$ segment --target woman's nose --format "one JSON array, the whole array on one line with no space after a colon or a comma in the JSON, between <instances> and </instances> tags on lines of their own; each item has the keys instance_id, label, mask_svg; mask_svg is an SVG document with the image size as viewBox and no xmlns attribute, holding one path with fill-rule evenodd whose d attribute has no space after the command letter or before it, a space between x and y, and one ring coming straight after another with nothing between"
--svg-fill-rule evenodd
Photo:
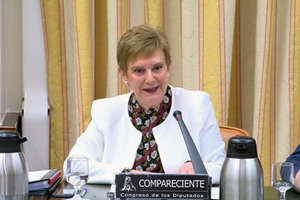
<instances>
[{"instance_id":1,"label":"woman's nose","mask_svg":"<svg viewBox=\"0 0 300 200\"><path fill-rule=\"evenodd\" d=\"M150 84L154 82L155 80L155 79L151 70L149 70L148 72L147 70L146 77L146 83Z\"/></svg>"}]
</instances>

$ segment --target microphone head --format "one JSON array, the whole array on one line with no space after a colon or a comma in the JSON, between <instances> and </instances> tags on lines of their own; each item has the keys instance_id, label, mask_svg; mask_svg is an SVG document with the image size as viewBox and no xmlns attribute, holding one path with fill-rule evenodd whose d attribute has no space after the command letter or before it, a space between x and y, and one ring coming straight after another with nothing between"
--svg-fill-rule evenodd
<instances>
[{"instance_id":1,"label":"microphone head","mask_svg":"<svg viewBox=\"0 0 300 200\"><path fill-rule=\"evenodd\" d=\"M179 118L182 118L181 112L179 110L175 110L177 111L174 111L173 115L177 121Z\"/></svg>"}]
</instances>

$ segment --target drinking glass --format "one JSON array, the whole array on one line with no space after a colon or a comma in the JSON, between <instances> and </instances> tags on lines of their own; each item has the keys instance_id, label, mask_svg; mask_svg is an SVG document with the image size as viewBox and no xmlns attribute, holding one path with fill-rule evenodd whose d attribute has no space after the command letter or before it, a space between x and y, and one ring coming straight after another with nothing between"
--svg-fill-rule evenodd
<instances>
[{"instance_id":1,"label":"drinking glass","mask_svg":"<svg viewBox=\"0 0 300 200\"><path fill-rule=\"evenodd\" d=\"M286 191L293 187L294 183L294 167L293 163L287 162L275 162L277 163L272 163L271 176L271 183L273 187L280 191L280 199L285 199L285 197Z\"/></svg>"},{"instance_id":2,"label":"drinking glass","mask_svg":"<svg viewBox=\"0 0 300 200\"><path fill-rule=\"evenodd\" d=\"M67 182L73 185L74 189L74 197L71 199L83 199L81 195L81 187L87 183L88 177L88 158L84 156L76 155L78 156L73 156L68 158L67 161L67 165L65 177Z\"/></svg>"}]
</instances>

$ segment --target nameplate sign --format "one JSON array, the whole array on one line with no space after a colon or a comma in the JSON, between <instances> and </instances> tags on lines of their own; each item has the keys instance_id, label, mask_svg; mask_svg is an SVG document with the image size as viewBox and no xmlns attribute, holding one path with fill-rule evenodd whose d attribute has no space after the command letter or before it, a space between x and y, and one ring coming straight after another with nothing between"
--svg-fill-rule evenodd
<instances>
[{"instance_id":1,"label":"nameplate sign","mask_svg":"<svg viewBox=\"0 0 300 200\"><path fill-rule=\"evenodd\" d=\"M210 199L211 191L211 178L207 175L201 175L179 174L149 174L141 174L125 173L121 173L116 175L116 197L121 199L125 199L135 198L139 199L146 198L154 198L181 199Z\"/></svg>"}]
</instances>

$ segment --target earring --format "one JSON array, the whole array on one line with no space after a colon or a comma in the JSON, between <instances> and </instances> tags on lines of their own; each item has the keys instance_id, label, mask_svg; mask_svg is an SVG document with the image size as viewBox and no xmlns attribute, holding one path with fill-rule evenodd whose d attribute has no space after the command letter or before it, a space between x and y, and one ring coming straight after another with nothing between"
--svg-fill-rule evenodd
<instances>
[{"instance_id":1,"label":"earring","mask_svg":"<svg viewBox=\"0 0 300 200\"><path fill-rule=\"evenodd\" d=\"M126 86L128 86L128 81L126 79L125 82Z\"/></svg>"}]
</instances>

